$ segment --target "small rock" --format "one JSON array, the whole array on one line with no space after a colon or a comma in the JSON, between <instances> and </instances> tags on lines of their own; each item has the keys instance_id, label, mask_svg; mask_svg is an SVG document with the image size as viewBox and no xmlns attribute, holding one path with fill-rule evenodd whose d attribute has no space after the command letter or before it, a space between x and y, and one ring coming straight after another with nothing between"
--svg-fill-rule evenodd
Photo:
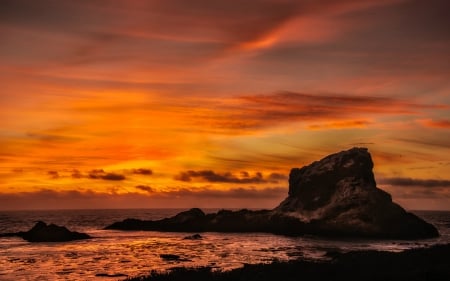
<instances>
[{"instance_id":1,"label":"small rock","mask_svg":"<svg viewBox=\"0 0 450 281\"><path fill-rule=\"evenodd\" d=\"M176 260L180 260L180 256L175 254L160 254L160 257L164 260L172 261Z\"/></svg>"},{"instance_id":2,"label":"small rock","mask_svg":"<svg viewBox=\"0 0 450 281\"><path fill-rule=\"evenodd\" d=\"M201 240L203 237L199 234L195 234L193 235L192 235L184 237L185 240Z\"/></svg>"},{"instance_id":3,"label":"small rock","mask_svg":"<svg viewBox=\"0 0 450 281\"><path fill-rule=\"evenodd\" d=\"M111 274L105 273L98 273L94 276L99 277L127 277L128 275L120 273Z\"/></svg>"}]
</instances>

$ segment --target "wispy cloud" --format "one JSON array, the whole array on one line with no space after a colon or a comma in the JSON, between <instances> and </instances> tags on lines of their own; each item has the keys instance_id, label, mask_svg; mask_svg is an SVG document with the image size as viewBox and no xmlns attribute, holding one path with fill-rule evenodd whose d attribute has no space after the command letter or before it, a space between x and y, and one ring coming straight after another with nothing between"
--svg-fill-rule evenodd
<instances>
[{"instance_id":1,"label":"wispy cloud","mask_svg":"<svg viewBox=\"0 0 450 281\"><path fill-rule=\"evenodd\" d=\"M164 194L166 196L181 196L196 197L200 199L215 198L221 198L244 199L248 200L255 199L268 199L279 200L287 195L287 191L285 187L274 187L272 188L238 188L227 190L203 189L198 190L182 189Z\"/></svg>"},{"instance_id":2,"label":"wispy cloud","mask_svg":"<svg viewBox=\"0 0 450 281\"><path fill-rule=\"evenodd\" d=\"M144 168L140 168L136 169L132 169L131 172L132 174L147 175L152 175L153 173L154 172L150 169Z\"/></svg>"},{"instance_id":3,"label":"wispy cloud","mask_svg":"<svg viewBox=\"0 0 450 281\"><path fill-rule=\"evenodd\" d=\"M26 206L30 209L47 209L49 205L53 208L67 209L76 208L116 208L120 206L124 208L147 208L150 206L157 208L167 208L168 205L180 208L190 208L194 206L209 208L222 208L226 207L239 208L251 208L260 207L273 208L281 200L286 196L286 188L264 188L260 189L248 188L239 188L225 191L209 189L192 190L183 188L167 192L158 192L154 191L148 186L137 186L136 191L145 191L145 193L139 192L119 193L96 192L92 190L75 190L57 191L49 189L44 189L32 192L4 193L0 193L0 209L4 210L11 209L17 209L17 206Z\"/></svg>"},{"instance_id":4,"label":"wispy cloud","mask_svg":"<svg viewBox=\"0 0 450 281\"><path fill-rule=\"evenodd\" d=\"M343 120L345 121L333 122L327 122L315 124L308 125L307 127L312 130L323 130L336 129L357 128L365 128L369 126L371 124L373 124L373 122L366 120Z\"/></svg>"},{"instance_id":5,"label":"wispy cloud","mask_svg":"<svg viewBox=\"0 0 450 281\"><path fill-rule=\"evenodd\" d=\"M58 171L54 171L52 170L53 171L48 171L47 173L52 179L56 179L59 178L59 174Z\"/></svg>"},{"instance_id":6,"label":"wispy cloud","mask_svg":"<svg viewBox=\"0 0 450 281\"><path fill-rule=\"evenodd\" d=\"M446 138L443 139L439 137L440 138L432 137L434 138L427 137L417 138L417 136L414 137L416 138L394 138L394 140L400 141L406 143L414 144L417 145L435 147L442 148L446 148L446 149L450 148L450 139L446 139Z\"/></svg>"},{"instance_id":7,"label":"wispy cloud","mask_svg":"<svg viewBox=\"0 0 450 281\"><path fill-rule=\"evenodd\" d=\"M273 173L266 178L263 177L262 173L258 172L251 176L248 172L241 172L240 177L236 176L229 172L222 173L218 173L210 170L195 171L191 170L189 171L182 172L174 177L177 180L186 182L190 182L194 180L200 181L204 181L214 183L225 183L248 184L276 183L281 179L284 179L281 174Z\"/></svg>"},{"instance_id":8,"label":"wispy cloud","mask_svg":"<svg viewBox=\"0 0 450 281\"><path fill-rule=\"evenodd\" d=\"M136 189L150 193L154 192L154 189L151 187L147 185L139 185L134 187L136 188Z\"/></svg>"},{"instance_id":9,"label":"wispy cloud","mask_svg":"<svg viewBox=\"0 0 450 281\"><path fill-rule=\"evenodd\" d=\"M436 128L445 129L450 129L450 120L446 119L423 119L417 121L422 125L426 127Z\"/></svg>"},{"instance_id":10,"label":"wispy cloud","mask_svg":"<svg viewBox=\"0 0 450 281\"><path fill-rule=\"evenodd\" d=\"M119 181L127 179L124 174L129 175L140 175L149 176L153 174L153 172L151 169L143 168L135 168L137 169L123 170L124 175L116 172L107 172L102 169L94 169L84 173L76 169L71 171L71 177L75 179L87 178L90 179L100 179L114 181ZM54 172L58 174L55 170Z\"/></svg>"},{"instance_id":11,"label":"wispy cloud","mask_svg":"<svg viewBox=\"0 0 450 281\"><path fill-rule=\"evenodd\" d=\"M125 176L120 174L108 172L108 173L101 169L97 169L89 172L88 177L91 179L99 179L113 181L118 181L125 180Z\"/></svg>"},{"instance_id":12,"label":"wispy cloud","mask_svg":"<svg viewBox=\"0 0 450 281\"><path fill-rule=\"evenodd\" d=\"M367 120L367 116L393 116L418 114L425 109L446 110L448 106L440 104L429 104L417 103L396 98L369 96L358 96L335 94L322 95L292 92L279 92L274 94L243 96L228 101L221 106L216 106L214 111L205 111L216 127L241 131L266 128L296 122L314 123L307 126L312 129L356 127L364 127L370 125L372 121Z\"/></svg>"},{"instance_id":13,"label":"wispy cloud","mask_svg":"<svg viewBox=\"0 0 450 281\"><path fill-rule=\"evenodd\" d=\"M450 187L450 180L440 179L421 179L407 178L397 177L395 178L381 178L381 179L377 181L381 184L386 184L395 186L412 187L426 187L430 188L441 187Z\"/></svg>"},{"instance_id":14,"label":"wispy cloud","mask_svg":"<svg viewBox=\"0 0 450 281\"><path fill-rule=\"evenodd\" d=\"M82 178L83 176L83 174L78 170L74 169L71 174L71 177L77 179Z\"/></svg>"}]
</instances>

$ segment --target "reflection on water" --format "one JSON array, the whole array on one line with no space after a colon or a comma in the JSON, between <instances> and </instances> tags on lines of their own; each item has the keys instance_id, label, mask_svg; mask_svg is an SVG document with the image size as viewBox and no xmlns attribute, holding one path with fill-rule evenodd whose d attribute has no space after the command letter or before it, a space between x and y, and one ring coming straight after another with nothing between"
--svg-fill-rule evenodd
<instances>
[{"instance_id":1,"label":"reflection on water","mask_svg":"<svg viewBox=\"0 0 450 281\"><path fill-rule=\"evenodd\" d=\"M258 233L237 234L223 233L202 233L203 240L188 240L182 239L189 233L181 233L99 230L102 227L112 222L128 217L137 217L151 219L173 215L179 210L104 210L102 211L44 212L0 213L0 232L25 230L32 226L35 221L40 219L50 222L65 225L72 229L86 232L95 238L90 240L62 243L29 243L17 238L0 238L0 280L116 280L125 278L97 276L124 274L130 276L146 274L153 269L161 270L181 266L208 266L225 269L240 267L245 263L266 263L275 260L285 260L301 258L310 259L323 259L327 251L345 251L363 249L374 249L392 251L399 251L410 248L450 242L449 224L450 212L418 213L439 227L442 235L440 238L416 241L329 240L312 237L288 237ZM160 258L160 254L175 254L180 256L179 260L166 261Z\"/></svg>"}]
</instances>

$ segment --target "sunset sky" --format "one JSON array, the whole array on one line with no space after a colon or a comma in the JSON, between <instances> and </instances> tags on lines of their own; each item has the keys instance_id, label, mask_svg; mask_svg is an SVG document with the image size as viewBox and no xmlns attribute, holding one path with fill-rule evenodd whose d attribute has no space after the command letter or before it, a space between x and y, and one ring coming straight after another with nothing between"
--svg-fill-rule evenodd
<instances>
[{"instance_id":1,"label":"sunset sky","mask_svg":"<svg viewBox=\"0 0 450 281\"><path fill-rule=\"evenodd\" d=\"M125 1L87 0L0 0L0 209L119 208L186 208L190 207L273 208L286 196L290 168L303 166L332 153L358 146L368 147L375 164L374 170L378 186L392 194L394 200L408 209L450 209L450 1L446 0L295 0L258 0L246 1L220 0L129 0Z\"/></svg>"}]
</instances>

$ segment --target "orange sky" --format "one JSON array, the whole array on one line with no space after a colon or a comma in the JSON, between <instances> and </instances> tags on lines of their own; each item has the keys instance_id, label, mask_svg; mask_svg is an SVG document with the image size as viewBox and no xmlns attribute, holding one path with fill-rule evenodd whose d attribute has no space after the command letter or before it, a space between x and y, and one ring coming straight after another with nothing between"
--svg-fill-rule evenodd
<instances>
[{"instance_id":1,"label":"orange sky","mask_svg":"<svg viewBox=\"0 0 450 281\"><path fill-rule=\"evenodd\" d=\"M392 194L394 199L408 209L450 209L450 63L449 2L445 0L373 0L317 1L261 0L249 1L213 0L115 1L3 0L0 14L0 209L215 207L273 208L287 195L289 168L303 166L328 154L356 146L368 146L375 163L375 174L379 186Z\"/></svg>"}]
</instances>

